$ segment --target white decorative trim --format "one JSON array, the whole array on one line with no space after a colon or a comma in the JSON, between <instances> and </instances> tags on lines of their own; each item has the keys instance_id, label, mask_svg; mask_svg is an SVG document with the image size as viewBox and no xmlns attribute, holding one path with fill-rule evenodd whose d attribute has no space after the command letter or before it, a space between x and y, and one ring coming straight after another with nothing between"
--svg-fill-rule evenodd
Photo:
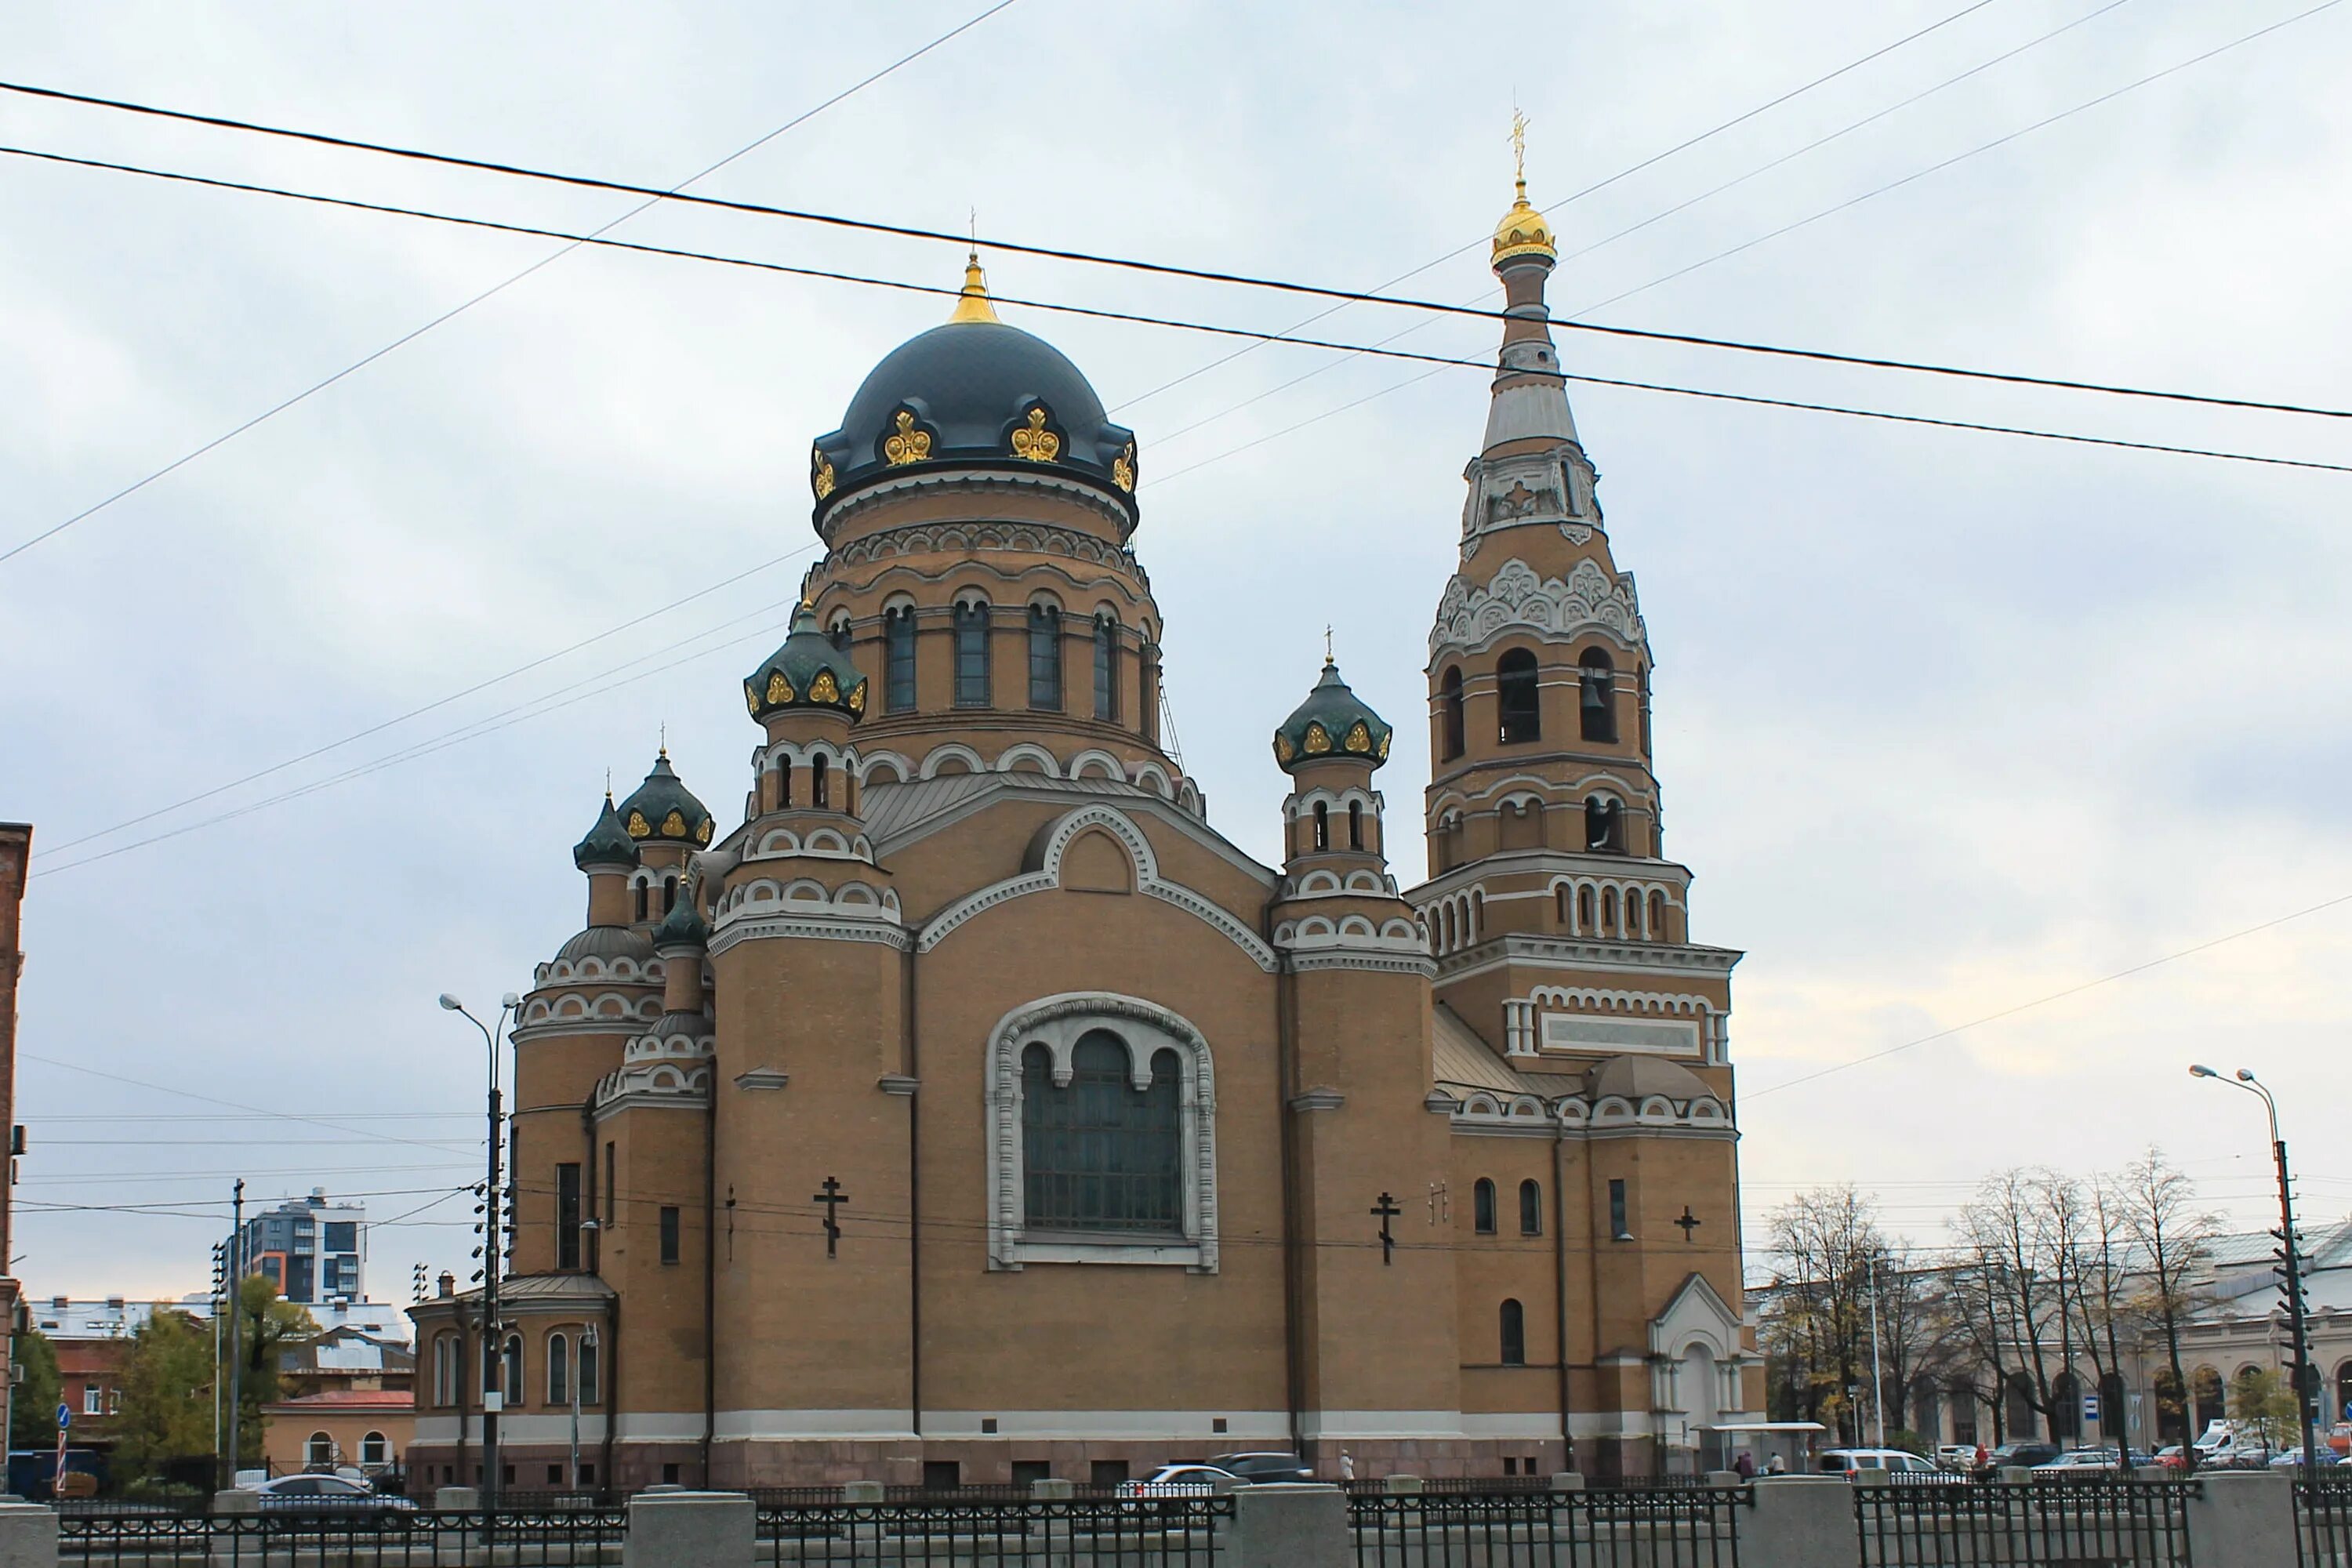
<instances>
[{"instance_id":1,"label":"white decorative trim","mask_svg":"<svg viewBox=\"0 0 2352 1568\"><path fill-rule=\"evenodd\" d=\"M900 1074L885 1074L877 1081L877 1086L884 1094L896 1097L908 1098L916 1095L919 1086L919 1080L912 1077Z\"/></svg>"},{"instance_id":2,"label":"white decorative trim","mask_svg":"<svg viewBox=\"0 0 2352 1568\"><path fill-rule=\"evenodd\" d=\"M806 939L878 943L904 952L913 942L908 931L893 922L860 920L850 917L814 917L793 918L761 917L740 914L730 918L710 940L709 952L714 959L741 942L759 940Z\"/></svg>"},{"instance_id":3,"label":"white decorative trim","mask_svg":"<svg viewBox=\"0 0 2352 1568\"><path fill-rule=\"evenodd\" d=\"M922 927L914 951L928 953L957 928L982 911L1010 900L1060 886L1063 854L1084 830L1104 828L1126 848L1135 871L1138 891L1186 910L1215 929L1248 954L1265 973L1275 973L1279 965L1275 951L1231 913L1190 889L1160 879L1155 855L1148 839L1129 816L1108 805L1092 805L1071 812L1057 821L1045 843L1039 868L984 888L948 906Z\"/></svg>"},{"instance_id":4,"label":"white decorative trim","mask_svg":"<svg viewBox=\"0 0 2352 1568\"><path fill-rule=\"evenodd\" d=\"M1038 999L1005 1014L989 1032L982 1102L989 1157L988 1220L990 1269L1016 1270L1032 1262L1179 1263L1196 1273L1215 1273L1218 1267L1214 1073L1209 1045L1197 1029L1180 1015L1144 999L1108 993L1067 993ZM1032 1043L1044 1043L1053 1054L1056 1081L1066 1081L1078 1037L1096 1027L1108 1028L1126 1041L1137 1086L1149 1086L1152 1056L1161 1047L1174 1048L1181 1066L1179 1097L1180 1136L1185 1157L1182 1172L1182 1240L1165 1243L1064 1233L1034 1237L1027 1236L1022 1124L1024 1050Z\"/></svg>"},{"instance_id":5,"label":"white decorative trim","mask_svg":"<svg viewBox=\"0 0 2352 1568\"><path fill-rule=\"evenodd\" d=\"M1339 1110L1344 1106L1346 1097L1340 1090L1318 1085L1290 1099L1289 1108L1296 1112L1315 1112Z\"/></svg>"},{"instance_id":6,"label":"white decorative trim","mask_svg":"<svg viewBox=\"0 0 2352 1568\"><path fill-rule=\"evenodd\" d=\"M1337 970L1347 970L1413 974L1433 980L1437 972L1436 963L1425 954L1405 955L1391 950L1370 950L1360 947L1336 947L1291 954L1287 963L1291 973L1299 973Z\"/></svg>"},{"instance_id":7,"label":"white decorative trim","mask_svg":"<svg viewBox=\"0 0 2352 1568\"><path fill-rule=\"evenodd\" d=\"M1596 632L1646 658L1646 637L1631 574L1612 580L1590 556L1580 560L1566 579L1543 579L1523 559L1507 560L1486 588L1474 587L1459 574L1447 584L1428 643L1433 663L1447 651L1475 653L1508 632L1533 630L1553 637Z\"/></svg>"},{"instance_id":8,"label":"white decorative trim","mask_svg":"<svg viewBox=\"0 0 2352 1568\"><path fill-rule=\"evenodd\" d=\"M732 1409L714 1413L713 1436L727 1441L815 1439L838 1440L898 1441L915 1437L912 1411L906 1409ZM694 1436L699 1436L700 1416L696 1416ZM629 1418L624 1415L621 1426L625 1434Z\"/></svg>"},{"instance_id":9,"label":"white decorative trim","mask_svg":"<svg viewBox=\"0 0 2352 1568\"><path fill-rule=\"evenodd\" d=\"M1459 1440L1465 1436L1464 1417L1459 1412L1440 1410L1311 1410L1302 1412L1301 1433L1307 1439L1392 1440Z\"/></svg>"},{"instance_id":10,"label":"white decorative trim","mask_svg":"<svg viewBox=\"0 0 2352 1568\"><path fill-rule=\"evenodd\" d=\"M735 1076L733 1082L739 1089L753 1091L782 1090L788 1085L789 1074L782 1068L760 1068L746 1070Z\"/></svg>"}]
</instances>

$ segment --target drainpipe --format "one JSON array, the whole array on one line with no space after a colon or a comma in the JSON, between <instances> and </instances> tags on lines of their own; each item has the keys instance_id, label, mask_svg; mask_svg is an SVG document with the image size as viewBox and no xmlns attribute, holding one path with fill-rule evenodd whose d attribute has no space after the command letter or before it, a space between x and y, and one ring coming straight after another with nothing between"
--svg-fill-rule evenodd
<instances>
[{"instance_id":1,"label":"drainpipe","mask_svg":"<svg viewBox=\"0 0 2352 1568\"><path fill-rule=\"evenodd\" d=\"M1565 1298L1568 1286L1565 1230L1563 1145L1566 1134L1566 1127L1555 1124L1552 1152L1552 1227L1554 1243L1557 1392L1564 1463L1571 1463L1574 1452L1570 1421L1570 1389L1569 1369L1568 1318Z\"/></svg>"},{"instance_id":2,"label":"drainpipe","mask_svg":"<svg viewBox=\"0 0 2352 1568\"><path fill-rule=\"evenodd\" d=\"M705 1159L705 1244L703 1321L705 1350L703 1433L700 1441L700 1466L703 1488L711 1489L712 1449L715 1436L716 1377L715 1305L716 1222L716 1111L719 1077L715 1054L710 1065L709 1095L706 1114Z\"/></svg>"},{"instance_id":3,"label":"drainpipe","mask_svg":"<svg viewBox=\"0 0 2352 1568\"><path fill-rule=\"evenodd\" d=\"M1309 1458L1303 1438L1304 1364L1302 1298L1304 1287L1298 1206L1299 1177L1296 1114L1290 1105L1296 1095L1296 982L1286 953L1277 975L1276 1016L1278 1038L1277 1107L1283 1180L1285 1358L1286 1392L1292 1451L1304 1461Z\"/></svg>"},{"instance_id":4,"label":"drainpipe","mask_svg":"<svg viewBox=\"0 0 2352 1568\"><path fill-rule=\"evenodd\" d=\"M908 1364L911 1429L919 1443L923 1436L923 1390L921 1348L921 1315L919 1110L920 1082L918 1008L917 952L911 937L906 951L902 1009L903 1024L902 1062L905 1074L917 1084L916 1091L908 1096L909 1313Z\"/></svg>"},{"instance_id":5,"label":"drainpipe","mask_svg":"<svg viewBox=\"0 0 2352 1568\"><path fill-rule=\"evenodd\" d=\"M614 1472L615 1434L620 1408L617 1321L620 1304L617 1291L607 1300L604 1310L604 1351L600 1358L600 1398L604 1407L604 1424L601 1447L601 1485L605 1490L618 1494L617 1478Z\"/></svg>"}]
</instances>

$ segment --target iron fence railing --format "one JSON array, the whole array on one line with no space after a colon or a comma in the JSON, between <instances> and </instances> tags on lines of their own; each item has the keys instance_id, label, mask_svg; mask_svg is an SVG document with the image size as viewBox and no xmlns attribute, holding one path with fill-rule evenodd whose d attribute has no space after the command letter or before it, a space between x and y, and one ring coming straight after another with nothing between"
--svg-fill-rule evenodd
<instances>
[{"instance_id":1,"label":"iron fence railing","mask_svg":"<svg viewBox=\"0 0 2352 1568\"><path fill-rule=\"evenodd\" d=\"M1859 1483L1853 1492L1864 1568L1909 1568L1925 1563L1948 1568L2035 1568L2045 1563L2084 1568L2192 1568L2186 1510L2200 1483L2177 1479L2155 1480L2112 1475L2059 1476L2045 1472L2028 1481L1992 1481L1961 1485Z\"/></svg>"},{"instance_id":2,"label":"iron fence railing","mask_svg":"<svg viewBox=\"0 0 2352 1568\"><path fill-rule=\"evenodd\" d=\"M2352 1477L2326 1473L2309 1475L2298 1473L2294 1483L2297 1552L2300 1568L2352 1568Z\"/></svg>"},{"instance_id":3,"label":"iron fence railing","mask_svg":"<svg viewBox=\"0 0 2352 1568\"><path fill-rule=\"evenodd\" d=\"M782 1568L827 1564L936 1564L959 1568L976 1563L993 1568L1058 1568L1076 1561L1101 1568L1212 1568L1234 1515L1232 1497L1055 1500L955 1499L931 1493L924 1501L764 1505L758 1510L758 1561Z\"/></svg>"},{"instance_id":4,"label":"iron fence railing","mask_svg":"<svg viewBox=\"0 0 2352 1568\"><path fill-rule=\"evenodd\" d=\"M100 1568L593 1568L621 1563L626 1527L626 1510L614 1507L516 1516L391 1508L354 1509L331 1513L282 1512L203 1517L60 1514L58 1552L60 1563Z\"/></svg>"},{"instance_id":5,"label":"iron fence railing","mask_svg":"<svg viewBox=\"0 0 2352 1568\"><path fill-rule=\"evenodd\" d=\"M1745 1487L1626 1487L1602 1489L1353 1495L1349 1505L1357 1568L1479 1568L1507 1563L1516 1568L1737 1568L1740 1516L1753 1496Z\"/></svg>"}]
</instances>

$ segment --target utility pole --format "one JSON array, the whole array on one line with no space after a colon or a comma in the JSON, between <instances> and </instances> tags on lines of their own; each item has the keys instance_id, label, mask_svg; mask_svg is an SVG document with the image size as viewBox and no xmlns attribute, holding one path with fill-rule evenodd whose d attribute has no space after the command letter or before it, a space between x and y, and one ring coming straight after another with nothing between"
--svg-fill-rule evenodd
<instances>
[{"instance_id":1,"label":"utility pole","mask_svg":"<svg viewBox=\"0 0 2352 1568\"><path fill-rule=\"evenodd\" d=\"M1868 1261L1869 1275L1874 1408L1874 1420L1876 1446L1882 1448L1885 1447L1881 1354L1881 1336L1875 1258L1874 1254Z\"/></svg>"},{"instance_id":2,"label":"utility pole","mask_svg":"<svg viewBox=\"0 0 2352 1568\"><path fill-rule=\"evenodd\" d=\"M501 1476L499 1439L499 1415L503 1405L504 1349L499 1323L498 1300L502 1249L499 1234L502 1215L501 1160L503 1139L502 1096L499 1081L499 1036L521 998L510 992L501 999L498 1031L479 1021L455 995L444 993L437 999L441 1008L462 1015L482 1033L488 1055L487 1182L484 1190L482 1420L484 1543L487 1550L492 1544Z\"/></svg>"},{"instance_id":3,"label":"utility pole","mask_svg":"<svg viewBox=\"0 0 2352 1568\"><path fill-rule=\"evenodd\" d=\"M229 1321L230 1384L227 1427L226 1484L234 1487L241 1451L241 1290L243 1276L242 1200L246 1182L240 1177L233 1187L233 1226L228 1249L228 1276L226 1294Z\"/></svg>"}]
</instances>

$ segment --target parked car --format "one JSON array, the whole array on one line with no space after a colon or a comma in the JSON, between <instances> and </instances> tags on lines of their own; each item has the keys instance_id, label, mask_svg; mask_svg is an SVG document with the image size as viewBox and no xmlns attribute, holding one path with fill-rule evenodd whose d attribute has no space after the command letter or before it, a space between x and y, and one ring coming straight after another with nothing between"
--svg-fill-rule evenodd
<instances>
[{"instance_id":1,"label":"parked car","mask_svg":"<svg viewBox=\"0 0 2352 1568\"><path fill-rule=\"evenodd\" d=\"M1822 1473L1850 1477L1865 1470L1884 1471L1892 1475L1931 1476L1942 1480L1954 1479L1929 1460L1904 1450L1886 1448L1839 1448L1825 1450L1816 1457L1815 1468Z\"/></svg>"},{"instance_id":2,"label":"parked car","mask_svg":"<svg viewBox=\"0 0 2352 1568\"><path fill-rule=\"evenodd\" d=\"M2168 1470L2186 1471L2191 1468L2194 1463L2190 1449L2185 1445L2174 1444L2158 1448L2152 1460L2155 1464Z\"/></svg>"},{"instance_id":3,"label":"parked car","mask_svg":"<svg viewBox=\"0 0 2352 1568\"><path fill-rule=\"evenodd\" d=\"M2269 1468L2300 1468L2304 1463L2303 1451L2299 1446L2294 1448L2283 1451L2268 1461ZM2331 1448L2322 1446L2315 1450L2314 1463L2316 1468L2333 1467L2347 1462Z\"/></svg>"},{"instance_id":4,"label":"parked car","mask_svg":"<svg viewBox=\"0 0 2352 1568\"><path fill-rule=\"evenodd\" d=\"M1221 1484L1228 1488L1244 1482L1230 1471L1206 1464L1171 1464L1161 1466L1147 1478L1120 1482L1114 1495L1123 1501L1155 1499L1171 1500L1215 1496Z\"/></svg>"},{"instance_id":5,"label":"parked car","mask_svg":"<svg viewBox=\"0 0 2352 1568\"><path fill-rule=\"evenodd\" d=\"M1294 1453L1267 1451L1238 1453L1213 1456L1206 1463L1209 1467L1223 1470L1247 1483L1309 1481L1314 1479L1313 1470Z\"/></svg>"},{"instance_id":6,"label":"parked car","mask_svg":"<svg viewBox=\"0 0 2352 1568\"><path fill-rule=\"evenodd\" d=\"M1948 1444L1938 1446L1934 1452L1934 1460L1940 1467L1956 1472L1966 1473L1973 1468L1977 1449L1974 1444Z\"/></svg>"},{"instance_id":7,"label":"parked car","mask_svg":"<svg viewBox=\"0 0 2352 1568\"><path fill-rule=\"evenodd\" d=\"M2052 1459L2032 1468L2039 1473L2075 1470L2113 1470L2117 1468L2118 1457L2116 1448L2090 1447L2064 1451ZM2135 1468L2152 1463L2149 1455L2132 1449L2124 1462Z\"/></svg>"},{"instance_id":8,"label":"parked car","mask_svg":"<svg viewBox=\"0 0 2352 1568\"><path fill-rule=\"evenodd\" d=\"M2033 1468L2057 1458L2061 1451L2057 1444L2039 1441L2019 1441L2001 1445L1990 1451L1989 1468L1995 1470L2011 1468Z\"/></svg>"},{"instance_id":9,"label":"parked car","mask_svg":"<svg viewBox=\"0 0 2352 1568\"><path fill-rule=\"evenodd\" d=\"M2273 1454L2267 1443L2256 1433L2242 1430L2231 1421L2213 1421L2195 1443L2199 1468L2259 1468L2267 1463Z\"/></svg>"},{"instance_id":10,"label":"parked car","mask_svg":"<svg viewBox=\"0 0 2352 1568\"><path fill-rule=\"evenodd\" d=\"M417 1511L417 1505L407 1498L380 1493L368 1485L325 1474L296 1474L260 1482L248 1489L259 1495L261 1511L274 1515L290 1514L370 1520L387 1524L406 1524Z\"/></svg>"}]
</instances>

